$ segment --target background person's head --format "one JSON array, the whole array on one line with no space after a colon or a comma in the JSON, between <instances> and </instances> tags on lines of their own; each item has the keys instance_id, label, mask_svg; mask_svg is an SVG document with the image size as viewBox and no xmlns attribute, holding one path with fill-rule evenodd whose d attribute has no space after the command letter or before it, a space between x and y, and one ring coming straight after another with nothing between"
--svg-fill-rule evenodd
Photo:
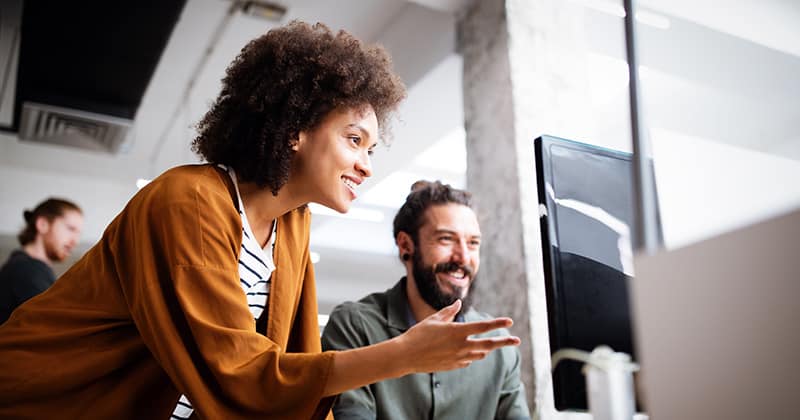
<instances>
[{"instance_id":1,"label":"background person's head","mask_svg":"<svg viewBox=\"0 0 800 420\"><path fill-rule=\"evenodd\" d=\"M480 260L479 250L481 237L479 225L471 203L471 194L439 182L418 181L412 186L412 190L394 220L394 234L401 258L406 268L410 287L415 287L424 301L435 310L439 310L459 299L463 300L462 312L468 308L471 300L471 286L478 271Z\"/></svg>"},{"instance_id":2,"label":"background person's head","mask_svg":"<svg viewBox=\"0 0 800 420\"><path fill-rule=\"evenodd\" d=\"M386 138L389 118L405 95L405 87L392 68L390 57L382 47L363 44L347 32L334 33L323 24L310 25L294 21L283 27L273 29L250 42L228 68L222 83L222 90L214 105L198 124L199 134L193 143L193 149L208 162L232 167L241 182L251 182L276 194L289 180L300 135L314 131L334 112L355 114L377 122L377 137Z\"/></svg>"},{"instance_id":3,"label":"background person's head","mask_svg":"<svg viewBox=\"0 0 800 420\"><path fill-rule=\"evenodd\" d=\"M81 209L75 204L63 199L50 198L38 204L33 210L25 210L23 214L26 224L22 231L18 234L18 239L21 245L27 248L36 247L47 262L60 262L66 259L78 243L83 226L83 217Z\"/></svg>"}]
</instances>

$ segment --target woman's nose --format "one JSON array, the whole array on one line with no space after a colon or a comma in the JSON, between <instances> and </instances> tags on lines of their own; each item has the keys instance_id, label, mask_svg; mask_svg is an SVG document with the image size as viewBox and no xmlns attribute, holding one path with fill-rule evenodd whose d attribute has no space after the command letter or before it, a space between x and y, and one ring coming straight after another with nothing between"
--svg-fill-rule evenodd
<instances>
[{"instance_id":1,"label":"woman's nose","mask_svg":"<svg viewBox=\"0 0 800 420\"><path fill-rule=\"evenodd\" d=\"M356 169L362 176L367 177L371 177L373 173L371 165L371 160L369 155L366 151L360 155L362 156L356 162Z\"/></svg>"}]
</instances>

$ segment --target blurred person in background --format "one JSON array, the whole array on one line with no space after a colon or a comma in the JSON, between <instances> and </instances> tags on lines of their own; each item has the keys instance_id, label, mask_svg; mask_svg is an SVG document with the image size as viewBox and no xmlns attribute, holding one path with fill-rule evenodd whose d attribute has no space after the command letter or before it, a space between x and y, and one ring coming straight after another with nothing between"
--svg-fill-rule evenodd
<instances>
[{"instance_id":1,"label":"blurred person in background","mask_svg":"<svg viewBox=\"0 0 800 420\"><path fill-rule=\"evenodd\" d=\"M38 205L32 210L24 210L23 215L26 225L17 237L22 248L13 251L0 270L0 324L4 323L18 306L49 288L56 281L52 265L68 258L74 248L78 244L84 221L82 211L76 204L63 199L49 198Z\"/></svg>"}]
</instances>

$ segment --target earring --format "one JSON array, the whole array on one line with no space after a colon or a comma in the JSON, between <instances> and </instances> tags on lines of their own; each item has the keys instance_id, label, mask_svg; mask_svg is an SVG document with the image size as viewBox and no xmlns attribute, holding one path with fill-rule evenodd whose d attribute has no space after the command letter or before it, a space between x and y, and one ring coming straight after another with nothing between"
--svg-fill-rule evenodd
<instances>
[{"instance_id":1,"label":"earring","mask_svg":"<svg viewBox=\"0 0 800 420\"><path fill-rule=\"evenodd\" d=\"M410 258L410 254L408 253L403 253L401 257L403 261L408 261Z\"/></svg>"}]
</instances>

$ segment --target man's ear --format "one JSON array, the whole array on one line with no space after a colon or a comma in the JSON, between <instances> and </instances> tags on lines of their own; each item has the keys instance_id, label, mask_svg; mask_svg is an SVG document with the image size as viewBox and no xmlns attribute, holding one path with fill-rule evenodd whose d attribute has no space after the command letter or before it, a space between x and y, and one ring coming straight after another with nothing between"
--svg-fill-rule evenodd
<instances>
[{"instance_id":1,"label":"man's ear","mask_svg":"<svg viewBox=\"0 0 800 420\"><path fill-rule=\"evenodd\" d=\"M49 230L50 226L50 222L46 217L40 216L36 218L36 229L38 233L43 234L47 233Z\"/></svg>"},{"instance_id":2,"label":"man's ear","mask_svg":"<svg viewBox=\"0 0 800 420\"><path fill-rule=\"evenodd\" d=\"M400 231L396 239L396 243L400 253L401 257L406 254L413 255L415 251L413 241L411 237L405 232Z\"/></svg>"}]
</instances>

